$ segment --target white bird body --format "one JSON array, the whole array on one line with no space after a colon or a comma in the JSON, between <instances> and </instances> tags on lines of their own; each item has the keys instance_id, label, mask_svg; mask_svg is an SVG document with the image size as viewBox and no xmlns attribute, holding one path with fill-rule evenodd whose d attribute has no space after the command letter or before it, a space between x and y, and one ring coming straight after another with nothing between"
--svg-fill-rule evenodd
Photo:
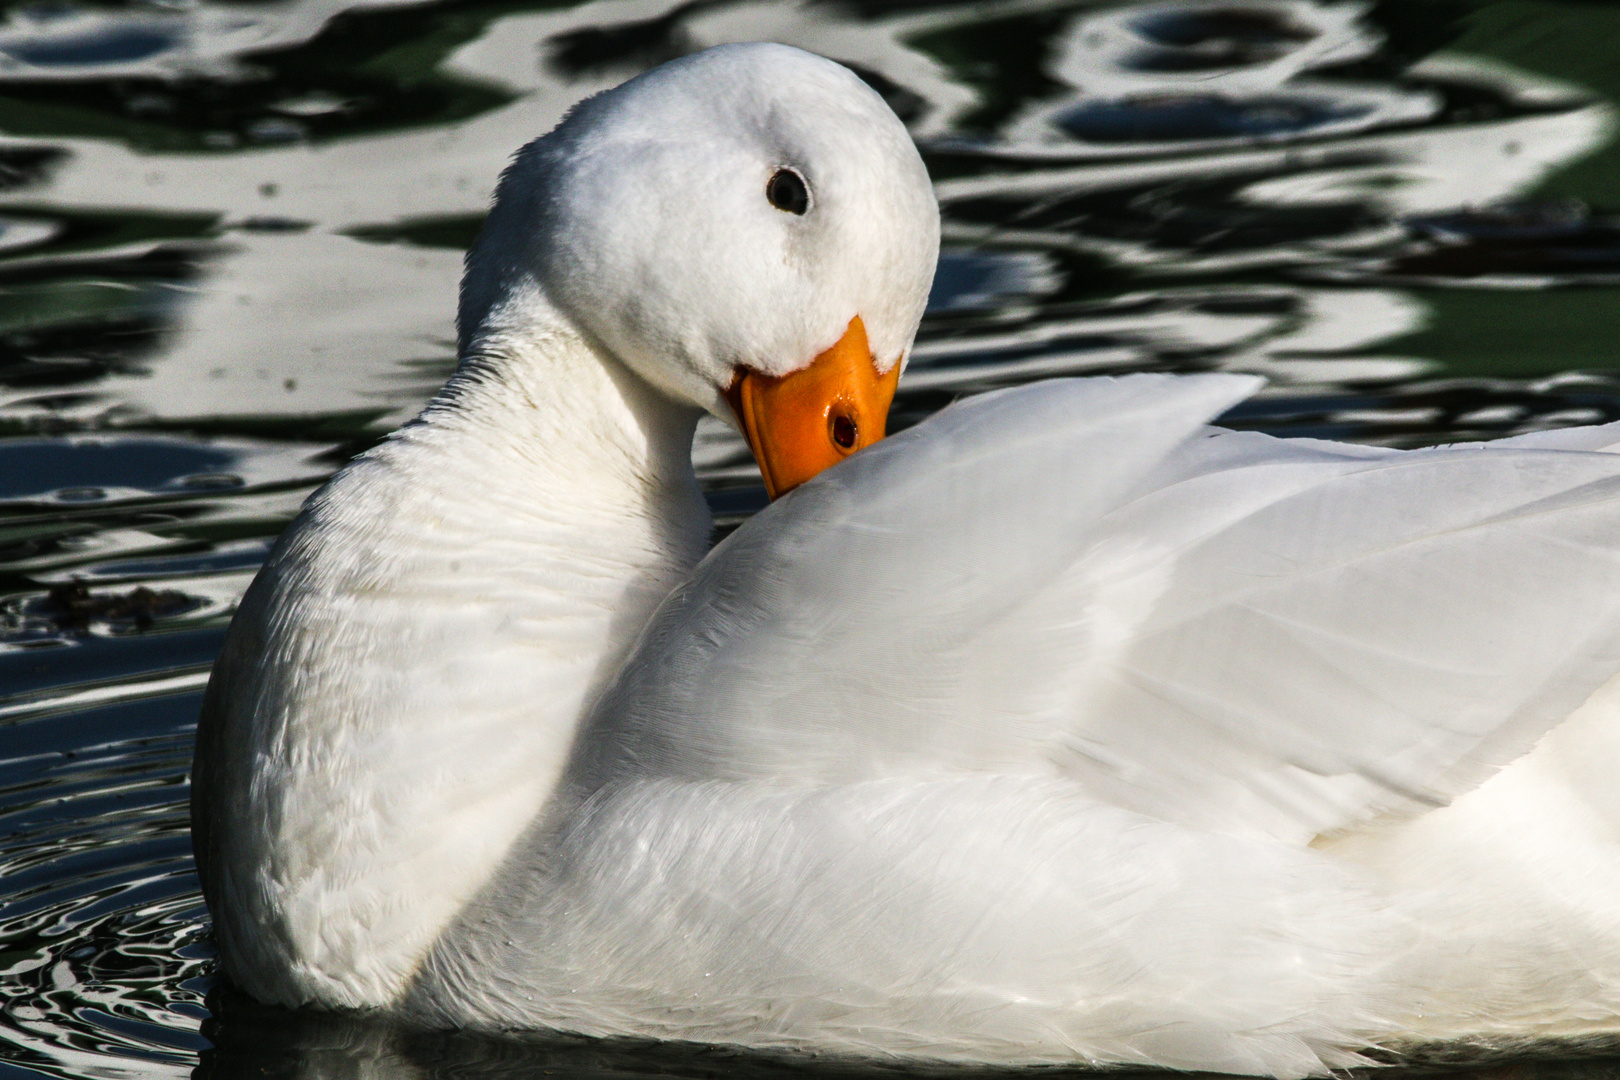
<instances>
[{"instance_id":1,"label":"white bird body","mask_svg":"<svg viewBox=\"0 0 1620 1080\"><path fill-rule=\"evenodd\" d=\"M1480 446L1401 452L1217 431L1206 424L1256 387L1248 378L1145 376L1042 384L966 401L818 476L704 555L711 524L688 461L693 425L742 362L776 375L809 362L859 314L879 370L900 360L916 328L938 237L925 175L898 122L848 72L790 49L713 49L592 100L509 172L463 288L461 370L420 419L347 467L303 509L243 601L207 695L194 777L195 840L226 974L255 996L280 1004L383 1009L436 1025L560 1030L990 1062L1120 1061L1295 1077L1353 1063L1367 1044L1436 1038L1568 1035L1620 1027L1620 687L1620 429L1577 429ZM785 213L758 193L784 163L809 182L809 211Z\"/></svg>"}]
</instances>

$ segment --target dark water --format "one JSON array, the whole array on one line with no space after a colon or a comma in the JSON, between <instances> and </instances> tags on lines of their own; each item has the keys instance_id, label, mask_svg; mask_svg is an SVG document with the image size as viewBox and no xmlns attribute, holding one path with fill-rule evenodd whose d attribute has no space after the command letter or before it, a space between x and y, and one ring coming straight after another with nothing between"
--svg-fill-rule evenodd
<instances>
[{"instance_id":1,"label":"dark water","mask_svg":"<svg viewBox=\"0 0 1620 1080\"><path fill-rule=\"evenodd\" d=\"M453 366L451 315L459 263L504 158L581 96L691 49L732 40L785 40L849 63L886 96L922 144L944 205L946 242L930 313L897 403L896 423L909 423L960 395L1050 375L1145 370L1263 372L1271 386L1227 420L1275 432L1411 445L1620 418L1620 113L1620 7L1600 3L1436 0L1320 4L1294 0L1126 4L594 0L574 7L537 0L50 3L10 4L0 26L0 1020L0 1076L398 1076L843 1074L829 1065L703 1049L519 1043L408 1033L260 1009L217 986L186 833L186 770L199 693L233 605L275 535L318 481L412 412ZM738 521L764 500L743 446L719 426L703 428L695 455L721 519ZM1540 1055L1490 1067L1517 1076L1612 1075L1609 1060Z\"/></svg>"}]
</instances>

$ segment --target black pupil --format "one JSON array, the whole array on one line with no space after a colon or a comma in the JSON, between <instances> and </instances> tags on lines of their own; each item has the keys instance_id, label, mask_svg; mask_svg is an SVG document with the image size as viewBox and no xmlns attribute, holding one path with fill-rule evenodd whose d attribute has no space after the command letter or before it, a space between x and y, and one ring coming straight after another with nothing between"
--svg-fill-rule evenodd
<instances>
[{"instance_id":1,"label":"black pupil","mask_svg":"<svg viewBox=\"0 0 1620 1080\"><path fill-rule=\"evenodd\" d=\"M849 449L854 446L857 436L857 427L853 419L844 415L839 415L833 418L832 427L832 436L836 444L843 449Z\"/></svg>"},{"instance_id":2,"label":"black pupil","mask_svg":"<svg viewBox=\"0 0 1620 1080\"><path fill-rule=\"evenodd\" d=\"M798 215L804 214L808 206L808 193L803 180L799 175L789 169L780 169L772 175L767 185L767 197L773 206L780 210Z\"/></svg>"}]
</instances>

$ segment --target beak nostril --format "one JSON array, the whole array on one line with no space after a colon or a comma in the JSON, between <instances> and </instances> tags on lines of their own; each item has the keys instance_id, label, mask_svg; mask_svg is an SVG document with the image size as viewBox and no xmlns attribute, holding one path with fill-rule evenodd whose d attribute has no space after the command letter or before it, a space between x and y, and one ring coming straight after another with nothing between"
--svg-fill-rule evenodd
<instances>
[{"instance_id":1,"label":"beak nostril","mask_svg":"<svg viewBox=\"0 0 1620 1080\"><path fill-rule=\"evenodd\" d=\"M770 496L773 500L885 436L886 417L901 369L896 362L885 372L879 370L866 337L864 325L858 315L852 318L842 338L806 365L781 376L769 376L756 369L739 366L721 390L755 456Z\"/></svg>"},{"instance_id":2,"label":"beak nostril","mask_svg":"<svg viewBox=\"0 0 1620 1080\"><path fill-rule=\"evenodd\" d=\"M853 450L856 445L859 435L858 427L855 420L846 413L840 412L832 416L830 422L830 432L832 440L836 446L845 451Z\"/></svg>"}]
</instances>

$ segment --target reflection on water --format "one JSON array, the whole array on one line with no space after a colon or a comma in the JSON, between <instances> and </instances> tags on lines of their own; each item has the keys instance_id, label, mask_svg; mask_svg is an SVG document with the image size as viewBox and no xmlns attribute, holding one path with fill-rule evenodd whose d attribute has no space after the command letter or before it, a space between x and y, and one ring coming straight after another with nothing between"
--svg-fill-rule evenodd
<instances>
[{"instance_id":1,"label":"reflection on water","mask_svg":"<svg viewBox=\"0 0 1620 1080\"><path fill-rule=\"evenodd\" d=\"M903 116L927 156L944 210L945 244L926 322L895 406L900 427L964 394L1043 377L1142 370L1262 372L1271 385L1227 419L1237 426L1406 446L1620 418L1613 344L1620 336L1620 151L1613 136L1620 90L1620 9L1556 0L1221 0L935 4L914 0L594 0L568 7L541 0L281 0L230 4L64 0L0 7L0 973L0 1067L26 1075L299 1075L768 1074L894 1071L685 1048L510 1042L392 1031L340 1018L290 1017L235 998L210 978L208 933L190 862L184 777L200 691L230 611L276 533L319 479L414 410L452 367L455 281L497 172L512 149L551 126L574 100L665 59L721 41L780 40L848 62ZM764 502L756 471L729 429L705 422L693 454L722 524L739 520ZM1543 1057L1515 1063L1516 1073L1611 1074L1603 1059Z\"/></svg>"}]
</instances>

